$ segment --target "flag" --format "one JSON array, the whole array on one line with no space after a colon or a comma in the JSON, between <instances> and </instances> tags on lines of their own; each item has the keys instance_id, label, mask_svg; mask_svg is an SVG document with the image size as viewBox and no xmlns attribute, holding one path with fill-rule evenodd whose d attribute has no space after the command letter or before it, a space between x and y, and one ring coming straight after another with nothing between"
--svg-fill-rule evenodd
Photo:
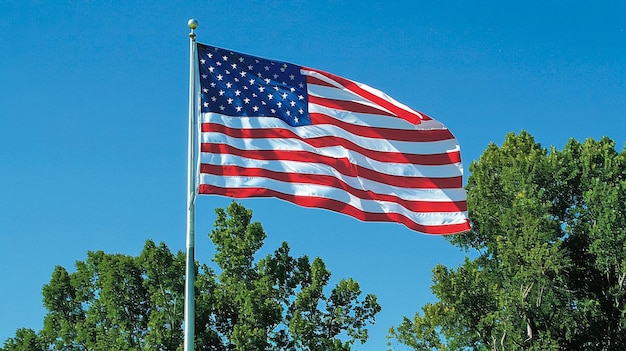
<instances>
[{"instance_id":1,"label":"flag","mask_svg":"<svg viewBox=\"0 0 626 351\"><path fill-rule=\"evenodd\" d=\"M462 166L458 142L449 130L439 122L396 101L382 92L366 85L319 70L279 61L262 58L198 43L200 144L198 194L214 194L236 198L259 197L274 197L306 207L325 209L342 213L364 221L398 222L418 232L429 234L450 234L463 232L470 228L467 216L466 193L462 186Z\"/></svg>"}]
</instances>

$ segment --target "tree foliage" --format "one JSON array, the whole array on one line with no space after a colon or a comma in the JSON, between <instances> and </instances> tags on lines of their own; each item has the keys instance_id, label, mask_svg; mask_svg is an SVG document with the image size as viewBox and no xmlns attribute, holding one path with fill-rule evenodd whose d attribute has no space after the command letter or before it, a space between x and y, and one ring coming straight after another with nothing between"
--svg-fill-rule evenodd
<instances>
[{"instance_id":1,"label":"tree foliage","mask_svg":"<svg viewBox=\"0 0 626 351\"><path fill-rule=\"evenodd\" d=\"M471 164L467 187L469 216L472 222L472 230L465 234L448 237L451 243L472 252L472 257L455 269L439 265L434 268L432 290L438 301L427 305L411 319L405 317L402 323L390 331L390 338L415 350L616 350L626 348L626 150L618 153L612 140L606 138L596 141L589 139L582 143L571 139L562 150L542 148L526 131L517 135L509 134L501 147L491 144L479 159Z\"/></svg>"},{"instance_id":2,"label":"tree foliage","mask_svg":"<svg viewBox=\"0 0 626 351\"><path fill-rule=\"evenodd\" d=\"M255 258L266 237L261 224L251 222L252 212L234 202L226 209L217 209L215 229L209 234L215 245L214 261L219 268L218 274L206 264L196 264L196 349L217 351L240 350L350 350L355 342L366 342L367 328L380 310L375 295L368 294L363 297L358 283L351 279L343 279L332 289L328 286L331 274L320 257L311 261L307 256L291 257L288 243L283 243L275 252L260 259ZM76 271L71 273L61 266L55 268L49 283L43 287L44 305L48 311L41 332L20 328L14 337L5 341L2 351L39 350L182 350L185 255L180 252L174 254L165 245L147 241L142 253L136 257L99 251L89 252L85 261L76 261Z\"/></svg>"}]
</instances>

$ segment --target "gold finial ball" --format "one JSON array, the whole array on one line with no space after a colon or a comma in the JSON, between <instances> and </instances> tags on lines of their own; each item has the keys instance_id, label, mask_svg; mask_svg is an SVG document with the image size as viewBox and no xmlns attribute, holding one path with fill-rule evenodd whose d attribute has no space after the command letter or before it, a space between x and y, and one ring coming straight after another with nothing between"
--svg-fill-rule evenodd
<instances>
[{"instance_id":1,"label":"gold finial ball","mask_svg":"<svg viewBox=\"0 0 626 351\"><path fill-rule=\"evenodd\" d=\"M188 21L188 25L190 29L194 30L198 27L198 23L196 19L191 19Z\"/></svg>"}]
</instances>

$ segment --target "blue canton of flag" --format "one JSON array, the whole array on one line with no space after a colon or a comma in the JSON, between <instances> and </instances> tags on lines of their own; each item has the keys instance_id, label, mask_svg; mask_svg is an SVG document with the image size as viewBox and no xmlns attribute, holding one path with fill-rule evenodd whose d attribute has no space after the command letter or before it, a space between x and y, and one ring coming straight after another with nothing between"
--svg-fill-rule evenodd
<instances>
[{"instance_id":1,"label":"blue canton of flag","mask_svg":"<svg viewBox=\"0 0 626 351\"><path fill-rule=\"evenodd\" d=\"M210 46L198 44L204 46L199 59L200 84L201 88L201 112L214 112L234 117L249 116L278 117L291 126L310 125L311 121L308 112L308 104L306 82L306 77L300 73L300 66L284 62L268 60Z\"/></svg>"}]
</instances>

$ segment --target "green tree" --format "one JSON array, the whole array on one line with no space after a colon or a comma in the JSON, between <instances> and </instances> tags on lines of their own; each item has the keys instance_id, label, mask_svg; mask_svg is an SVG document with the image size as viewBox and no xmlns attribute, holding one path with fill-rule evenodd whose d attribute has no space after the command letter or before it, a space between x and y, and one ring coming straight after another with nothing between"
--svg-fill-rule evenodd
<instances>
[{"instance_id":1,"label":"green tree","mask_svg":"<svg viewBox=\"0 0 626 351\"><path fill-rule=\"evenodd\" d=\"M4 344L2 350L7 351L42 351L47 350L45 343L40 337L34 330L30 329L21 328L16 331L15 337L7 339Z\"/></svg>"},{"instance_id":2,"label":"green tree","mask_svg":"<svg viewBox=\"0 0 626 351\"><path fill-rule=\"evenodd\" d=\"M89 252L86 261L76 261L76 272L69 274L65 268L57 266L52 275L50 282L43 287L43 300L48 312L44 319L44 328L39 334L51 350L138 350L142 349L155 350L175 350L181 341L182 307L182 292L184 265L184 254L173 255L163 243L159 246L148 240L140 257L117 254L107 254L101 251Z\"/></svg>"},{"instance_id":3,"label":"green tree","mask_svg":"<svg viewBox=\"0 0 626 351\"><path fill-rule=\"evenodd\" d=\"M509 134L501 147L491 144L479 159L471 164L467 187L469 216L472 222L472 230L465 234L447 237L451 243L471 252L473 256L455 269L439 265L434 268L432 290L438 301L427 305L411 319L405 317L400 325L390 330L390 339L416 350L615 350L626 348L626 151L617 152L613 141L607 138L596 141L588 139L583 144L571 139L561 151L542 148L526 131L517 135Z\"/></svg>"},{"instance_id":4,"label":"green tree","mask_svg":"<svg viewBox=\"0 0 626 351\"><path fill-rule=\"evenodd\" d=\"M351 279L341 280L327 296L325 290L329 282L331 274L321 259L316 257L312 263L306 255L295 259L290 255L288 243L283 243L274 253L255 262L254 256L261 246L266 236L259 222L251 223L252 212L234 202L225 210L218 208L215 227L210 236L216 247L215 260L221 270L212 297L215 301L215 326L220 344L228 350L349 350L355 342L365 342L367 338L367 325L372 322L380 308L374 295L368 294L360 301L361 290L358 283Z\"/></svg>"},{"instance_id":5,"label":"green tree","mask_svg":"<svg viewBox=\"0 0 626 351\"><path fill-rule=\"evenodd\" d=\"M343 279L332 289L328 286L331 274L320 257L310 261L307 256L292 258L287 243L283 243L274 253L259 259L255 257L267 236L258 222L251 223L252 212L234 201L227 209L217 209L215 229L209 234L215 245L214 261L220 269L217 274L206 264L196 264L196 349L217 351L246 350L350 350L356 341L362 343L367 340L367 326L372 323L380 309L375 296L370 294L363 296L358 283L351 279ZM86 261L76 261L76 272L70 273L60 265L54 269L50 282L43 287L43 301L48 312L44 319L44 328L38 332L28 329L19 329L14 337L5 341L1 351L38 350L182 350L185 258L184 253L173 254L165 245L147 241L141 254L136 257L99 251L88 252Z\"/></svg>"}]
</instances>

